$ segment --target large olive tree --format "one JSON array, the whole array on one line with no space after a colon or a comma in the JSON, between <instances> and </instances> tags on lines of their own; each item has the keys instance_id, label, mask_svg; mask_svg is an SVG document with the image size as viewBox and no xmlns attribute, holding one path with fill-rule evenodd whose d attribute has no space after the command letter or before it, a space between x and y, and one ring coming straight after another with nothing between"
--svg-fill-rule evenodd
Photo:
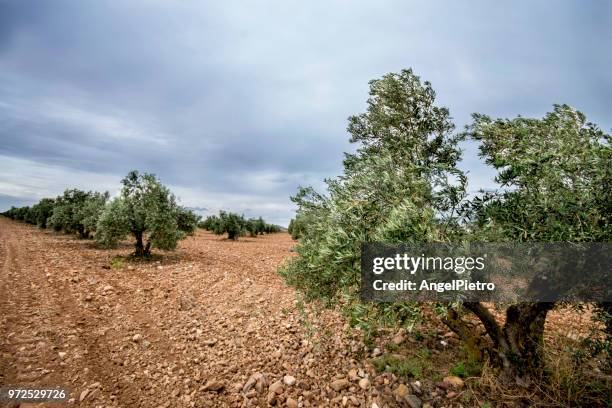
<instances>
[{"instance_id":1,"label":"large olive tree","mask_svg":"<svg viewBox=\"0 0 612 408\"><path fill-rule=\"evenodd\" d=\"M410 317L416 306L407 304L361 305L359 299L361 243L370 242L402 243L484 241L606 241L610 239L610 155L609 136L587 121L583 115L566 106L559 106L543 119L492 120L486 116L474 115L474 124L465 133L453 136L454 127L447 109L435 105L435 93L428 82L423 82L408 69L371 82L367 111L348 120L352 143L360 143L356 153L346 155L343 175L328 181L328 194L318 193L310 188L301 188L292 199L298 206L297 217L307 219L301 230L297 253L280 271L287 281L311 297L344 298L353 323L368 328L370 317L379 315L397 320ZM545 318L553 303L514 304L506 309L506 325L502 326L481 302L461 305L439 304L437 308L443 321L460 336L474 358L489 357L510 378L524 380L541 369L540 349ZM468 136L481 143L481 154L488 163L500 171L498 181L507 188L498 193L466 199L466 176L455 167L461 155L456 144ZM466 321L466 313L480 320L482 330L474 330Z\"/></svg>"},{"instance_id":2,"label":"large olive tree","mask_svg":"<svg viewBox=\"0 0 612 408\"><path fill-rule=\"evenodd\" d=\"M111 201L106 207L98 220L96 238L103 246L112 247L131 233L135 240L135 250L134 255L138 257L145 257L149 256L153 247L168 250L175 249L178 241L195 231L199 217L178 205L174 196L168 189L159 182L153 174L140 174L136 171L131 171L122 181L123 186L120 196Z\"/></svg>"},{"instance_id":3,"label":"large olive tree","mask_svg":"<svg viewBox=\"0 0 612 408\"><path fill-rule=\"evenodd\" d=\"M497 182L504 188L500 192L479 197L471 202L471 218L475 221L474 238L490 241L535 242L608 242L612 236L610 220L612 201L610 190L612 183L610 136L586 120L585 115L566 105L558 105L542 119L519 118L494 120L486 116L477 114L465 134L480 143L480 153L487 163L498 170ZM465 303L464 307L479 318L484 330L480 332L469 330L459 314L452 314L448 322L468 344L486 345L486 351L508 376L524 380L541 369L544 325L547 314L554 306L552 302L544 303L515 303L506 309L504 326L500 325L488 308L480 303ZM485 335L490 341L482 341Z\"/></svg>"}]
</instances>

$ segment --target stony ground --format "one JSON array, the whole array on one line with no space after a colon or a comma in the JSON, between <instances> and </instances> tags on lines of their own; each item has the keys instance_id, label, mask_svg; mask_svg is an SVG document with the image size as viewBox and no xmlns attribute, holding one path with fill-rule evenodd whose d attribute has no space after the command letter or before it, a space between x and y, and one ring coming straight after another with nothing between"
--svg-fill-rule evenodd
<instances>
[{"instance_id":1,"label":"stony ground","mask_svg":"<svg viewBox=\"0 0 612 408\"><path fill-rule=\"evenodd\" d=\"M0 385L64 386L71 390L69 405L97 407L251 407L281 406L297 407L351 406L373 408L404 406L415 408L481 406L482 399L466 405L462 379L448 376L448 365L433 378L405 380L391 373L377 373L371 362L380 353L398 353L400 348L413 353L428 352L423 361L456 361L460 347L455 338L440 327L432 329L429 337L417 344L412 336L391 332L387 337L389 344L369 350L364 346L362 334L349 328L344 319L333 311L302 304L293 289L286 287L275 270L291 254L290 249L296 243L283 233L232 242L203 231L181 242L176 252L161 252L152 262L134 262L127 257L133 248L127 243L113 251L98 249L93 242L45 231L0 217ZM423 365L423 374L432 377L432 370Z\"/></svg>"},{"instance_id":2,"label":"stony ground","mask_svg":"<svg viewBox=\"0 0 612 408\"><path fill-rule=\"evenodd\" d=\"M161 253L156 261L140 263L126 259L132 248L127 244L114 251L98 249L93 242L41 230L0 217L0 385L64 386L71 390L71 404L96 407L130 407L319 406L395 406L393 391L411 394L392 374L377 375L365 359L355 359L365 350L359 333L353 333L339 316L331 311L301 307L293 290L285 286L275 270L289 255L294 242L284 233L232 242L202 231L180 243L176 252Z\"/></svg>"}]
</instances>

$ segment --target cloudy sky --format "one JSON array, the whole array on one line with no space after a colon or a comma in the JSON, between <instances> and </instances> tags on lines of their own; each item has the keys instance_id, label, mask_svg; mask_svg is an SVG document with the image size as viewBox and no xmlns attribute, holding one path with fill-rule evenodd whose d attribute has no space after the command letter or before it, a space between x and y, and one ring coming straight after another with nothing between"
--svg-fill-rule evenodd
<instances>
[{"instance_id":1,"label":"cloudy sky","mask_svg":"<svg viewBox=\"0 0 612 408\"><path fill-rule=\"evenodd\" d=\"M345 128L347 116L364 111L369 80L409 66L435 86L440 104L448 106L459 128L467 122L472 111L497 116L542 116L555 103L567 103L583 111L606 131L612 129L612 2L600 1L368 1L130 1L46 1L0 0L0 209L31 203L45 196L55 196L69 186L116 192L121 178L131 169L154 172L176 193L184 205L214 210L225 208L286 225L294 210L288 198L300 184L321 188L323 178L339 174L343 151L351 150ZM474 146L467 145L463 167L471 172L471 189L492 187L491 173L478 162Z\"/></svg>"}]
</instances>

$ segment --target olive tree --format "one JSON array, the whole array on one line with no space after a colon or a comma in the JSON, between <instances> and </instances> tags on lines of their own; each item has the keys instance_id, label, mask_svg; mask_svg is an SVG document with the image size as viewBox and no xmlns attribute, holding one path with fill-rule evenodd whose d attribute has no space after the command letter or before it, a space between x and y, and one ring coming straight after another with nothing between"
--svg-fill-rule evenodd
<instances>
[{"instance_id":1,"label":"olive tree","mask_svg":"<svg viewBox=\"0 0 612 408\"><path fill-rule=\"evenodd\" d=\"M135 240L135 248L134 255L138 257L149 257L152 248L156 248L168 250L175 249L179 240L194 232L198 221L198 217L178 205L174 196L167 187L163 186L153 174L144 173L140 174L136 171L131 171L122 181L123 187L119 196L110 202L101 214L97 223L96 238L100 244L106 247L112 247L131 233Z\"/></svg>"},{"instance_id":2,"label":"olive tree","mask_svg":"<svg viewBox=\"0 0 612 408\"><path fill-rule=\"evenodd\" d=\"M280 272L288 282L301 290L309 297L320 297L331 300L343 297L352 322L369 332L372 325L370 316L375 315L409 324L418 312L413 304L362 305L359 301L361 243L381 241L390 243L452 241L458 236L457 208L464 195L465 177L455 166L461 155L457 145L459 138L452 134L454 127L447 109L435 105L435 93L430 84L422 81L409 69L370 82L370 95L366 112L349 118L348 130L351 136L351 142L360 144L355 153L345 155L343 175L327 181L328 194L319 193L311 188L301 188L292 199L298 207L296 220L292 226L292 233L299 233L299 242L295 248L298 255L281 268Z\"/></svg>"},{"instance_id":3,"label":"olive tree","mask_svg":"<svg viewBox=\"0 0 612 408\"><path fill-rule=\"evenodd\" d=\"M306 227L306 224L310 221L307 219L308 215L306 214L298 213L295 218L291 219L287 231L291 235L292 239L297 240L303 235L303 232Z\"/></svg>"},{"instance_id":4,"label":"olive tree","mask_svg":"<svg viewBox=\"0 0 612 408\"><path fill-rule=\"evenodd\" d=\"M523 118L494 120L484 115L475 114L473 123L468 129L466 135L479 142L481 156L498 171L497 182L504 187L503 191L476 198L471 204L471 217L475 222L474 235L481 240L500 240L516 242L607 242L612 237L610 219L612 204L610 189L612 178L610 167L612 152L609 135L587 121L585 115L566 105L555 105L554 110L542 119ZM452 315L451 326L469 344L480 345L509 378L527 379L541 370L544 326L547 315L555 303L514 303L507 307L505 322L502 327L483 303L467 303L462 306L481 320L483 331L470 330L459 314Z\"/></svg>"},{"instance_id":5,"label":"olive tree","mask_svg":"<svg viewBox=\"0 0 612 408\"><path fill-rule=\"evenodd\" d=\"M308 220L301 225L299 242L295 248L297 255L280 269L281 276L308 296L332 300L341 298L352 323L368 330L374 325L372 317L404 323L418 315L417 306L405 303L360 304L359 297L361 244L369 242L402 243L486 241L610 241L610 153L609 136L587 121L583 115L567 106L558 106L543 119L494 120L482 115L474 115L474 122L466 132L456 135L448 110L435 104L435 93L428 82L423 82L409 69L370 82L370 95L366 112L348 119L351 142L360 144L355 153L345 155L343 175L327 181L328 194L302 187L292 199L298 207L294 230L298 219ZM473 358L490 358L508 378L526 380L541 369L542 332L547 313L554 305L550 303L524 303L507 306L505 323L502 327L483 303L436 304L440 317L464 342ZM498 181L505 188L498 193L479 196L469 200L466 194L467 177L455 167L460 157L458 142L467 136L481 143L481 156L499 171ZM468 314L478 319L482 330L475 330L469 323Z\"/></svg>"},{"instance_id":6,"label":"olive tree","mask_svg":"<svg viewBox=\"0 0 612 408\"><path fill-rule=\"evenodd\" d=\"M42 198L37 204L33 205L31 210L33 214L33 217L37 226L43 229L47 228L47 223L53 212L53 209L55 204L55 200L50 198Z\"/></svg>"},{"instance_id":7,"label":"olive tree","mask_svg":"<svg viewBox=\"0 0 612 408\"><path fill-rule=\"evenodd\" d=\"M212 226L212 232L217 235L222 235L226 233L228 234L228 239L233 240L237 240L240 236L244 236L246 231L247 223L243 216L232 212L220 211L218 216Z\"/></svg>"},{"instance_id":8,"label":"olive tree","mask_svg":"<svg viewBox=\"0 0 612 408\"><path fill-rule=\"evenodd\" d=\"M109 196L107 192L103 193L95 192L87 192L77 189L69 189L64 192L63 195L56 198L52 213L47 222L49 226L53 228L57 231L62 231L66 233L78 233L79 237L88 239L95 230L97 219L101 212Z\"/></svg>"}]
</instances>

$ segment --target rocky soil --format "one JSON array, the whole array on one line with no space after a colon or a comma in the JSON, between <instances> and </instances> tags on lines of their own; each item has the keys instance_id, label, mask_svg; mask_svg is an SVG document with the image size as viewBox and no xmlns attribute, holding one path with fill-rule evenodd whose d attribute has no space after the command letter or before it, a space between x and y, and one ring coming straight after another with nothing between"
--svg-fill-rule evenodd
<instances>
[{"instance_id":1,"label":"rocky soil","mask_svg":"<svg viewBox=\"0 0 612 408\"><path fill-rule=\"evenodd\" d=\"M294 242L285 233L231 242L202 231L182 242L176 252L162 253L156 261L139 263L126 259L131 249L128 243L114 251L98 249L93 242L45 231L0 218L0 383L6 385L64 386L71 390L70 404L97 407L215 407L282 406L293 407L344 406L381 407L409 404L420 406L421 402L409 386L401 386L394 374L378 375L362 356L365 350L360 334L349 329L340 316L329 310L313 310L296 302L296 292L285 286L276 273L277 266L287 257Z\"/></svg>"},{"instance_id":2,"label":"rocky soil","mask_svg":"<svg viewBox=\"0 0 612 408\"><path fill-rule=\"evenodd\" d=\"M382 353L381 348L367 349L359 332L349 328L344 319L335 312L302 304L293 289L286 287L276 272L277 267L291 254L290 249L295 243L284 233L231 242L203 231L181 242L177 251L159 253L158 258L148 262L136 262L126 258L132 249L128 243L113 251L98 249L94 243L16 223L0 217L0 385L64 386L71 390L69 405L97 407L262 407L271 406L304 407L342 406L376 408L400 406L416 408L461 406L462 379L452 376L425 383L404 380L391 373L376 373L370 358ZM455 340L441 331L431 349L457 346ZM396 346L413 340L400 333L391 337Z\"/></svg>"}]
</instances>

